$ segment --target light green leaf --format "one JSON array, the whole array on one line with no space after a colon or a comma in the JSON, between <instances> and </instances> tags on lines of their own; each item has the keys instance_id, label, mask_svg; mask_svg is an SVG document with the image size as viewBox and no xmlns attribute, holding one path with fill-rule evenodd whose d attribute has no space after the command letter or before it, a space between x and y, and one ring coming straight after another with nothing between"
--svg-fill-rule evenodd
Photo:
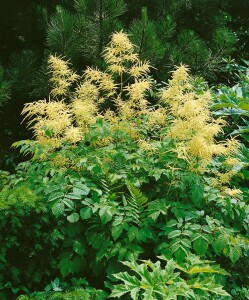
<instances>
[{"instance_id":1,"label":"light green leaf","mask_svg":"<svg viewBox=\"0 0 249 300\"><path fill-rule=\"evenodd\" d=\"M52 208L52 213L57 217L59 217L64 213L65 207L64 203L57 203L53 205Z\"/></svg>"},{"instance_id":2,"label":"light green leaf","mask_svg":"<svg viewBox=\"0 0 249 300\"><path fill-rule=\"evenodd\" d=\"M53 201L57 199L62 198L64 197L64 193L60 191L50 194L49 198L48 199L49 202Z\"/></svg>"},{"instance_id":3,"label":"light green leaf","mask_svg":"<svg viewBox=\"0 0 249 300\"><path fill-rule=\"evenodd\" d=\"M73 213L67 217L67 219L70 223L74 223L78 221L79 219L79 214L77 213Z\"/></svg>"},{"instance_id":4,"label":"light green leaf","mask_svg":"<svg viewBox=\"0 0 249 300\"><path fill-rule=\"evenodd\" d=\"M231 259L232 263L235 263L241 256L241 252L240 248L236 247L234 247L230 246L229 249L229 258Z\"/></svg>"},{"instance_id":5,"label":"light green leaf","mask_svg":"<svg viewBox=\"0 0 249 300\"><path fill-rule=\"evenodd\" d=\"M119 284L121 285L116 285L112 291L111 295L109 296L112 298L119 298L125 294L129 292L129 291L126 286L127 285Z\"/></svg>"},{"instance_id":6,"label":"light green leaf","mask_svg":"<svg viewBox=\"0 0 249 300\"><path fill-rule=\"evenodd\" d=\"M70 209L73 210L74 208L74 202L72 200L64 198L62 202Z\"/></svg>"},{"instance_id":7,"label":"light green leaf","mask_svg":"<svg viewBox=\"0 0 249 300\"><path fill-rule=\"evenodd\" d=\"M90 188L86 185L80 182L77 182L75 185L75 187L73 191L78 194L81 195L87 196L89 194L90 190Z\"/></svg>"},{"instance_id":8,"label":"light green leaf","mask_svg":"<svg viewBox=\"0 0 249 300\"><path fill-rule=\"evenodd\" d=\"M176 237L181 235L182 231L181 233L181 230L175 230L173 231L168 234L168 238L171 239L176 238Z\"/></svg>"},{"instance_id":9,"label":"light green leaf","mask_svg":"<svg viewBox=\"0 0 249 300\"><path fill-rule=\"evenodd\" d=\"M72 200L81 200L81 196L73 193L70 193L65 196L65 197Z\"/></svg>"}]
</instances>

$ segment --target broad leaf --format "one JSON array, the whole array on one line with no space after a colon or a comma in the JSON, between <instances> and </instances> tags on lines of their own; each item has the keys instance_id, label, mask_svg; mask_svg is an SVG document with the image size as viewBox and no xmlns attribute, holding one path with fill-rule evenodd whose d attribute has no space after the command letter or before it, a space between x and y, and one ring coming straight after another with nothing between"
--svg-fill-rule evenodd
<instances>
[{"instance_id":1,"label":"broad leaf","mask_svg":"<svg viewBox=\"0 0 249 300\"><path fill-rule=\"evenodd\" d=\"M79 214L77 213L73 213L67 217L67 219L70 223L74 223L78 221L79 219Z\"/></svg>"},{"instance_id":2,"label":"broad leaf","mask_svg":"<svg viewBox=\"0 0 249 300\"><path fill-rule=\"evenodd\" d=\"M200 237L194 241L193 246L194 249L199 256L201 256L205 255L206 252L208 248L208 244L206 240L201 237Z\"/></svg>"},{"instance_id":3,"label":"broad leaf","mask_svg":"<svg viewBox=\"0 0 249 300\"><path fill-rule=\"evenodd\" d=\"M59 216L63 215L65 208L65 207L64 203L57 203L53 205L52 208L52 213L57 217L61 217Z\"/></svg>"},{"instance_id":4,"label":"broad leaf","mask_svg":"<svg viewBox=\"0 0 249 300\"><path fill-rule=\"evenodd\" d=\"M92 215L93 213L91 208L89 207L84 207L86 208L82 208L80 211L80 215L82 220L89 219Z\"/></svg>"}]
</instances>

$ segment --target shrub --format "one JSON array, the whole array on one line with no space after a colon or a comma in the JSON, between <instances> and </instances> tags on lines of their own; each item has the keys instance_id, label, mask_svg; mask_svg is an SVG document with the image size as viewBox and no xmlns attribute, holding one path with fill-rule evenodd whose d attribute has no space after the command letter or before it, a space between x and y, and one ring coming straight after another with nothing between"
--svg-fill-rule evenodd
<instances>
[{"instance_id":1,"label":"shrub","mask_svg":"<svg viewBox=\"0 0 249 300\"><path fill-rule=\"evenodd\" d=\"M223 130L225 124L222 118L214 119L209 107L213 99L209 89L196 87L196 82L190 75L188 68L182 65L175 70L167 86L156 92L153 79L149 75L150 63L140 61L126 33L120 32L113 35L110 43L103 53L107 66L106 72L91 68L86 70L81 79L62 58L53 56L49 58L52 88L49 99L26 104L23 112L37 139L15 143L24 154L31 153L33 158L20 165L8 186L8 197L4 196L4 201L8 201L9 197L19 197L25 186L45 210L41 220L52 220L48 227L42 231L42 240L55 230L57 234L56 243L52 238L53 250L49 252L52 272L48 271L40 287L61 274L69 287L71 276L85 276L90 284L100 282L112 289L116 278L124 281L126 269L119 261L130 261L126 266L146 271L147 264L159 270L156 276L165 271L157 261L157 256L163 256L173 268L169 273L176 279L174 284L182 286L200 284L199 293L193 293L191 286L186 297L198 299L208 299L205 291L227 296L221 286L228 286L231 282L243 288L248 278L243 267L248 260L248 240L246 236L248 229L248 205L239 188L229 185L230 179L236 175L240 161L238 155L240 143L234 139L224 140L218 143L216 139ZM227 271L216 271L221 269L217 266L198 269L200 275L191 277L189 282L184 274L189 262L199 265L206 264L206 259L213 260ZM132 292L132 299L140 299L138 289L144 289L144 282L136 281L136 291ZM212 273L233 274L232 278L225 279L221 276L207 276L206 268ZM148 103L149 95L156 94L159 102L153 106ZM127 286L117 285L112 295L118 290L124 291ZM143 267L134 262L138 259L145 260ZM31 212L36 213L39 206L35 204ZM174 273L174 268L178 268L183 274ZM147 287L143 299L148 299L148 292ZM3 188L0 195L5 195L7 188ZM26 285L22 278L17 284ZM34 267L38 256L34 253ZM120 271L124 275L114 275ZM28 276L33 276L31 271Z\"/></svg>"}]
</instances>

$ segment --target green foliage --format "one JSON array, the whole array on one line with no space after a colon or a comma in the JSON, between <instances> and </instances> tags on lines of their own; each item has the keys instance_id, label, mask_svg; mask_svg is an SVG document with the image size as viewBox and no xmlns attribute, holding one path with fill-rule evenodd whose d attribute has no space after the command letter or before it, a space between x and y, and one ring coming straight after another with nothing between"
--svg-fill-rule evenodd
<instances>
[{"instance_id":1,"label":"green foliage","mask_svg":"<svg viewBox=\"0 0 249 300\"><path fill-rule=\"evenodd\" d=\"M237 83L232 87L222 86L218 89L212 109L213 109L215 114L219 116L220 115L227 116L229 123L229 134L240 134L243 139L248 143L247 131L248 133L248 116L249 108L248 103L249 95L248 91L249 85L248 71L249 71L248 65L249 63L245 61L247 67L237 66L236 69L236 74L234 69L233 71L237 78Z\"/></svg>"},{"instance_id":2,"label":"green foliage","mask_svg":"<svg viewBox=\"0 0 249 300\"><path fill-rule=\"evenodd\" d=\"M105 0L91 1L79 0L75 2L75 14L62 7L58 6L55 14L52 18L48 27L47 36L47 43L50 53L58 53L72 60L73 63L81 67L83 61L87 64L91 64L97 61L100 57L103 47L106 43L109 36L115 29L119 27L117 23L117 18L125 13L126 9L125 1L121 0Z\"/></svg>"},{"instance_id":3,"label":"green foliage","mask_svg":"<svg viewBox=\"0 0 249 300\"><path fill-rule=\"evenodd\" d=\"M248 107L249 91L248 62L244 61L245 66L241 66L235 63L235 61L230 61L227 67L230 70L233 77L236 78L236 83L233 87L223 86L219 86L215 95L213 106L212 104L213 113L218 116L225 116L227 123L225 130L225 135L239 136L244 144L241 148L241 152L239 157L241 162L240 165L237 165L237 169L240 170L240 174L241 180L239 178L235 184L242 186L242 187L247 184L248 176L247 165L248 167L248 148L247 150L249 139L248 133L249 131L249 105ZM244 166L243 170L240 166Z\"/></svg>"},{"instance_id":4,"label":"green foliage","mask_svg":"<svg viewBox=\"0 0 249 300\"><path fill-rule=\"evenodd\" d=\"M8 81L4 79L4 70L2 66L0 64L0 107L2 107L9 98L10 96L10 85Z\"/></svg>"},{"instance_id":5,"label":"green foliage","mask_svg":"<svg viewBox=\"0 0 249 300\"><path fill-rule=\"evenodd\" d=\"M243 232L248 229L247 212L248 208L242 199L238 202L231 201L228 195L225 202L220 196L220 191L209 186L206 180L181 169L187 164L179 161L181 168L175 164L174 183L172 187L172 172L169 167L176 158L173 154L169 155L170 145L165 142L160 143L156 153L148 155L136 145L127 143L120 144L118 149L113 146L96 147L92 142L97 137L89 131L88 143L82 142L76 148L69 145L49 154L45 160L39 160L39 147L35 148L32 143L23 144L22 151L35 151L38 156L20 166L20 170L29 170L25 175L25 181L38 194L54 216L54 221L60 224L62 239L56 267L67 281L72 276L79 276L83 272L88 277L102 278L107 272L110 276L123 269L117 260L132 260L140 258L152 258L156 255L164 255L182 266L191 253L208 259L215 260L222 265L232 275L239 261L241 265L247 261L248 241ZM205 283L207 290L218 286L210 279ZM98 140L102 139L101 132L105 137L105 130L96 131ZM242 285L248 274L244 273L244 279L237 278L237 283ZM59 160L64 161L67 165L56 166ZM188 189L188 185L200 187ZM107 125L102 121L100 128ZM242 275L243 271L240 267L238 272Z\"/></svg>"},{"instance_id":6,"label":"green foliage","mask_svg":"<svg viewBox=\"0 0 249 300\"><path fill-rule=\"evenodd\" d=\"M76 286L74 289L63 290L61 286L60 281L57 277L55 280L50 283L52 284L46 287L46 292L36 292L31 295L33 296L26 296L22 295L17 298L17 300L72 300L103 300L107 298L108 294L105 292L101 290L97 290L88 286L84 287L84 288ZM79 282L80 284L80 279Z\"/></svg>"},{"instance_id":7,"label":"green foliage","mask_svg":"<svg viewBox=\"0 0 249 300\"><path fill-rule=\"evenodd\" d=\"M124 272L116 274L113 276L124 283L114 286L110 297L117 298L121 298L125 293L130 293L131 299L135 300L140 299L177 299L179 295L187 299L210 299L210 293L216 294L222 296L230 296L223 290L222 286L215 282L215 277L211 274L216 274L229 275L217 265L211 266L208 261L203 261L193 255L191 255L186 258L186 263L179 265L173 260L169 260L164 268L162 268L160 260L153 264L150 260L146 260L141 264L134 262L123 262L124 265L128 266L134 275L130 275L128 272ZM165 260L164 256L159 258ZM177 269L181 272L176 272ZM185 276L187 273L187 279Z\"/></svg>"},{"instance_id":8,"label":"green foliage","mask_svg":"<svg viewBox=\"0 0 249 300\"><path fill-rule=\"evenodd\" d=\"M71 58L70 51L73 51L74 47L73 43L72 45L74 28L75 19L72 13L63 8L58 6L56 9L56 13L52 18L48 27L47 40L48 47L54 52L58 51L60 53L67 56L67 57Z\"/></svg>"},{"instance_id":9,"label":"green foliage","mask_svg":"<svg viewBox=\"0 0 249 300\"><path fill-rule=\"evenodd\" d=\"M157 22L148 19L148 14L146 6L142 10L142 16L141 20L134 20L131 25L130 29L132 42L137 46L137 51L141 59L147 59L154 65L161 61L164 56L165 52L165 47L159 37L158 27L163 32L162 26L165 29L164 36L170 37L174 30L174 26L173 22L169 17L165 23L162 22L158 24Z\"/></svg>"},{"instance_id":10,"label":"green foliage","mask_svg":"<svg viewBox=\"0 0 249 300\"><path fill-rule=\"evenodd\" d=\"M31 91L33 78L34 78L36 70L37 70L37 60L35 55L33 51L29 50L24 50L23 52L19 53L12 54L10 58L10 63L6 71L6 76L7 76L9 80L11 85L11 89L15 95L19 95L19 93L25 93L26 95Z\"/></svg>"},{"instance_id":11,"label":"green foliage","mask_svg":"<svg viewBox=\"0 0 249 300\"><path fill-rule=\"evenodd\" d=\"M237 183L241 175L240 155L237 142L219 137L223 143L217 144L215 139L221 127L211 115L209 108L211 99L207 84L198 79L193 80L184 66L176 70L166 89L152 91L161 101L154 106L148 103L147 98L154 86L147 70L149 65L141 62L133 51L133 46L122 31L113 36L114 40L104 53L108 64L108 71L104 72L89 68L84 76L85 80L73 91L78 76L59 57L49 57L55 67L49 69L53 73L53 88L48 102L44 101L27 104L26 111L34 128L37 139L16 142L13 146L20 147L20 153L30 156L27 161L19 164L14 175L0 172L0 183L1 245L0 259L1 269L1 298L6 299L24 292L33 299L80 298L105 299L106 293L85 288L85 282L75 285L72 279L84 277L92 284L98 282L110 288L112 297L120 297L130 292L132 299L176 299L183 296L192 299L229 298L228 293L246 295L248 255L249 244L248 235L248 189L244 185L242 194ZM102 98L112 105L113 111L98 113L97 106ZM77 99L81 101L77 109L87 109L80 115L71 110ZM186 119L193 125L185 135ZM35 290L43 290L45 286L45 293L31 294ZM63 135L68 129L70 133L63 140ZM215 131L209 135L209 140L205 139L211 129ZM190 144L196 134L199 139ZM180 129L176 129L178 124L184 124ZM223 278L228 272L232 277ZM57 100L66 97L66 102ZM226 162L230 159L232 167ZM211 152L217 148L220 152Z\"/></svg>"},{"instance_id":12,"label":"green foliage","mask_svg":"<svg viewBox=\"0 0 249 300\"><path fill-rule=\"evenodd\" d=\"M23 182L23 177L16 178L3 172L0 175L0 210L1 224L0 228L1 234L0 241L2 246L0 253L0 266L2 271L0 278L0 291L1 299L12 299L14 295L25 292L26 293L35 286L39 289L39 282L46 278L47 274L54 274L50 268L54 263L56 255L56 248L59 247L59 242L61 238L60 231L56 226L48 211L44 206L39 197L28 183Z\"/></svg>"}]
</instances>

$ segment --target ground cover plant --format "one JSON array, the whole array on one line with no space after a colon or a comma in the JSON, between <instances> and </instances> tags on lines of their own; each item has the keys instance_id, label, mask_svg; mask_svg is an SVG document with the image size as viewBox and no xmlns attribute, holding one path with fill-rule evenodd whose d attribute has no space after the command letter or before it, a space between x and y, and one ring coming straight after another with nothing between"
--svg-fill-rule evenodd
<instances>
[{"instance_id":1,"label":"ground cover plant","mask_svg":"<svg viewBox=\"0 0 249 300\"><path fill-rule=\"evenodd\" d=\"M35 139L16 142L13 147L19 147L22 154L28 155L29 159L18 165L14 174L0 172L1 238L0 267L3 271L0 276L0 293L2 299L74 299L104 299L108 298L136 299L248 299L248 240L249 212L247 187L240 188L241 174L246 166L241 144L238 139L225 134L227 122L223 117L213 115L211 109L213 102L212 93L202 80L191 76L188 67L181 65L176 68L167 84L159 86L150 74L150 62L140 60L127 34L122 31L113 34L110 42L103 52L106 67L104 71L88 67L81 77L63 57L50 56L48 61L50 80L52 88L47 99L25 104L23 115Z\"/></svg>"}]
</instances>

